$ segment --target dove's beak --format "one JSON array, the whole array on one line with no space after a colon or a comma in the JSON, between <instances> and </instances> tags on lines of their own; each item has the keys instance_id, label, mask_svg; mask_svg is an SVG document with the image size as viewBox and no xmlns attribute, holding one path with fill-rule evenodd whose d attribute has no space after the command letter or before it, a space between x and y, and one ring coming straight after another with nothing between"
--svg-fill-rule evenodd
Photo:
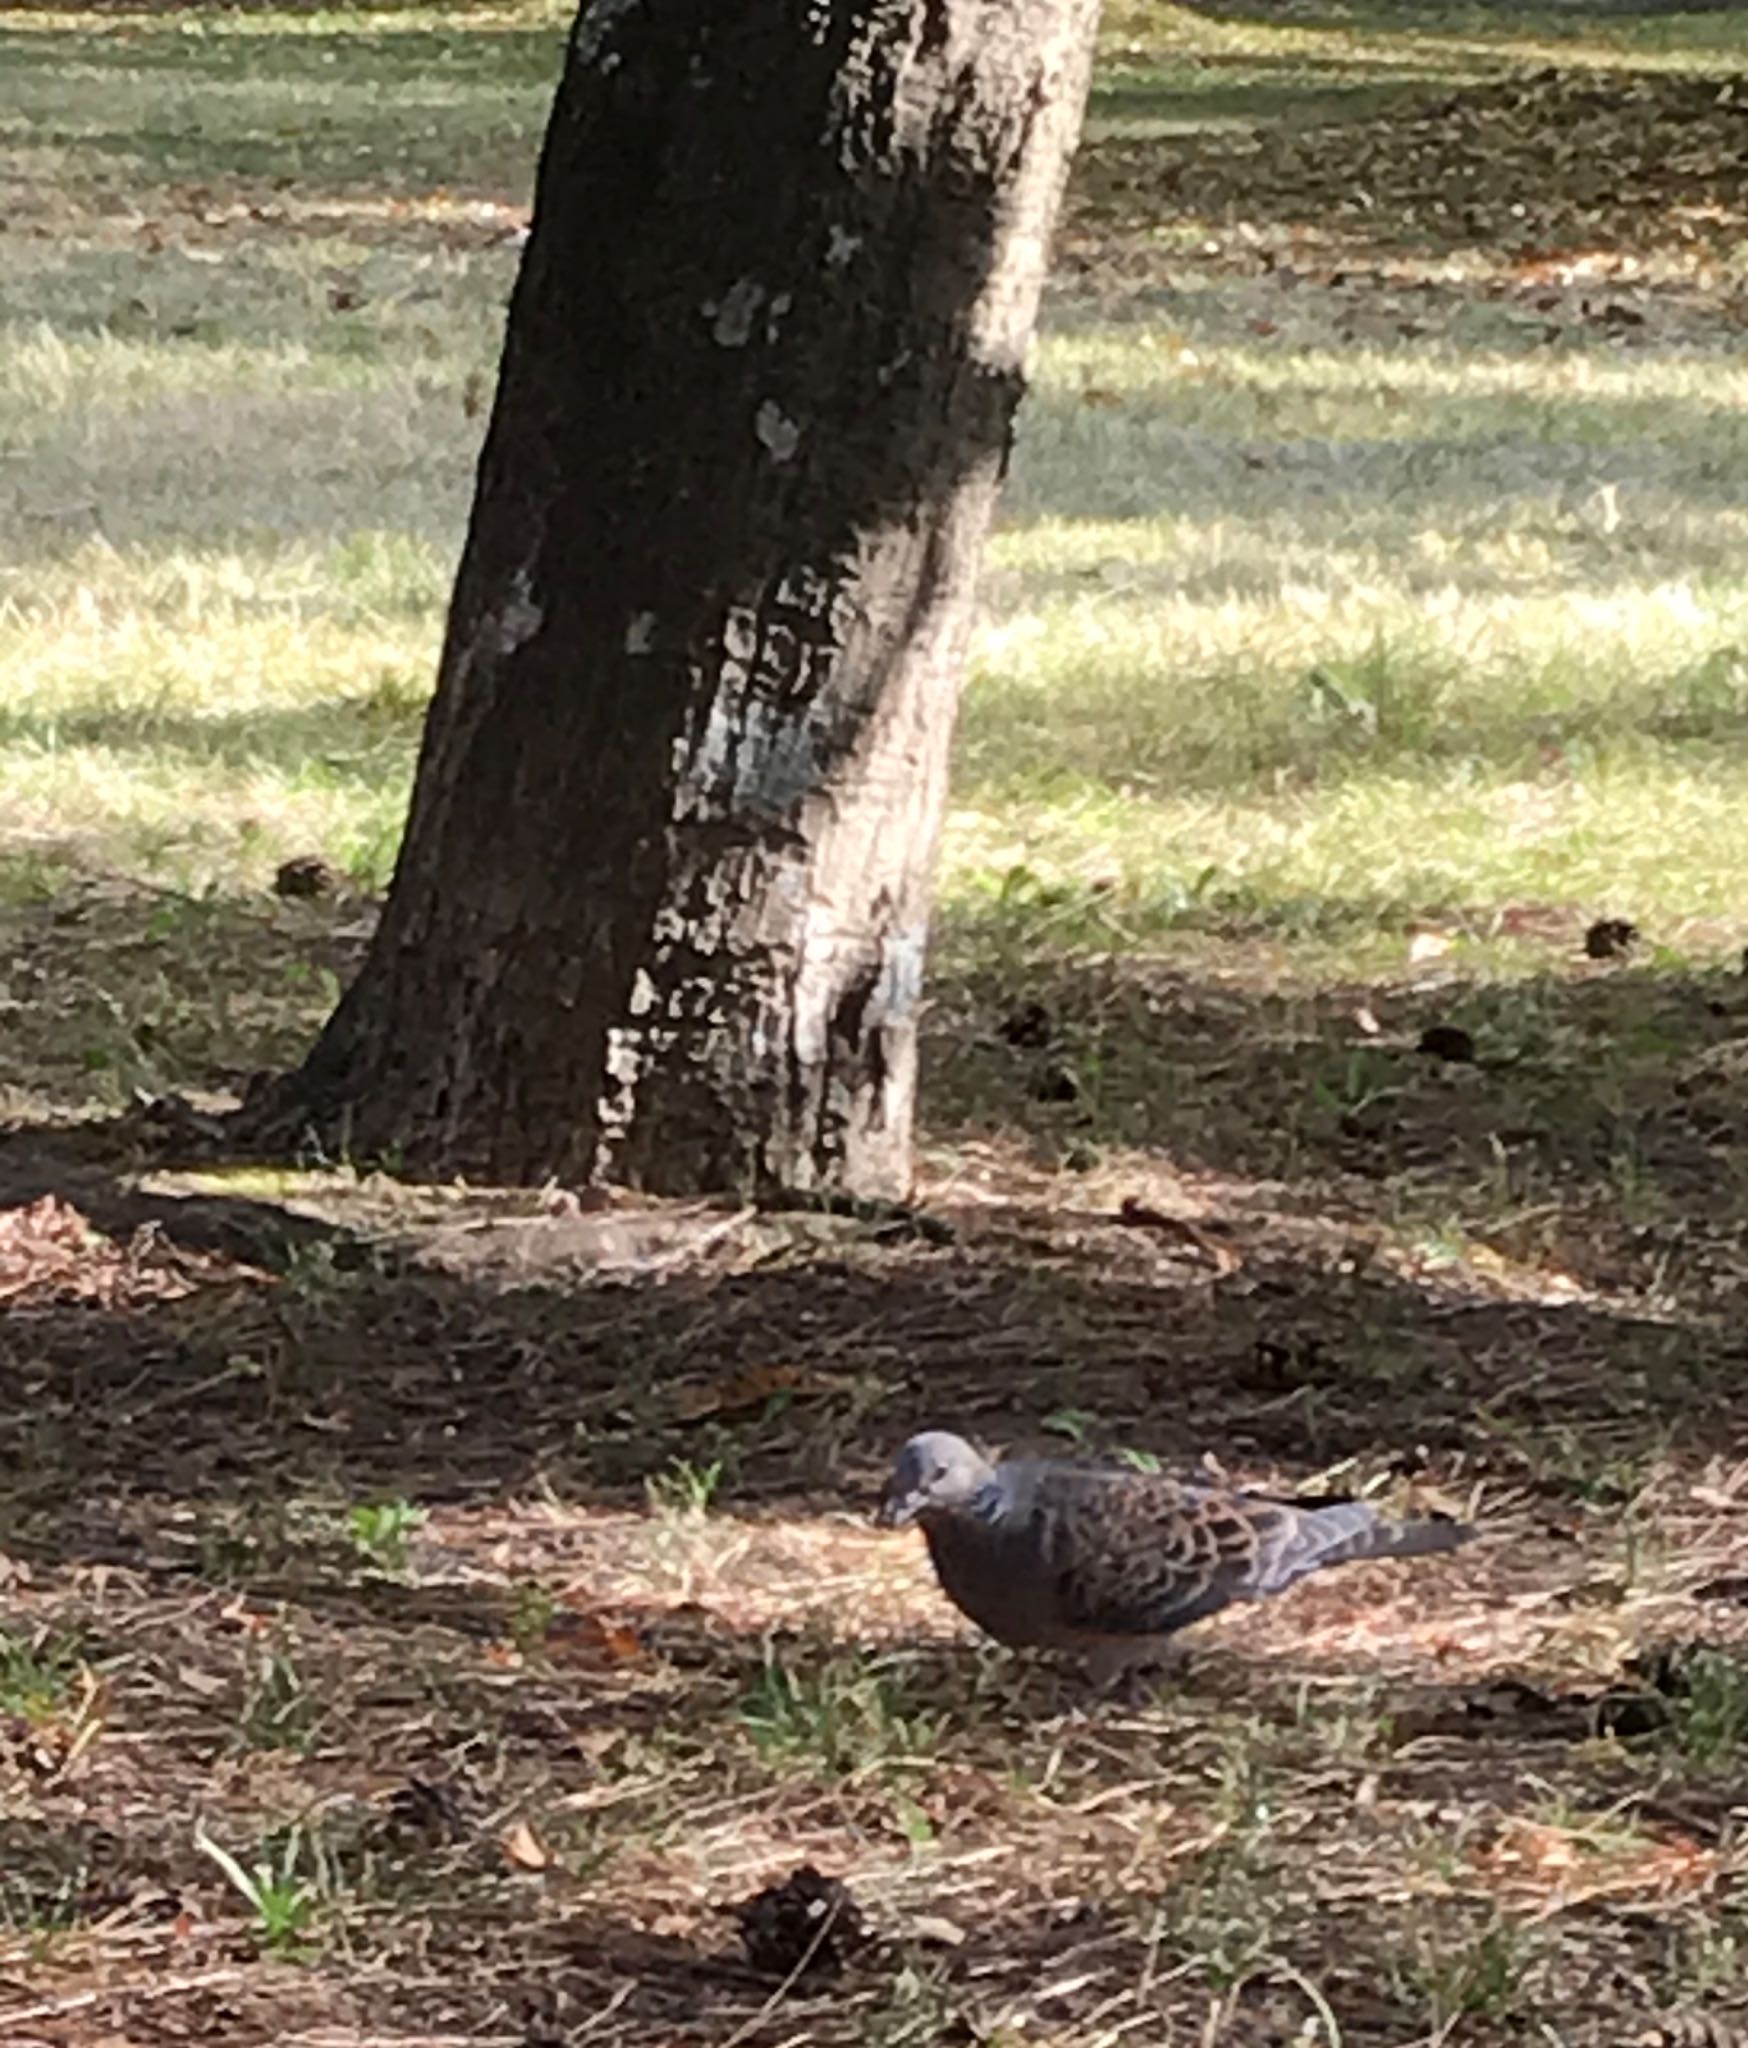
<instances>
[{"instance_id":1,"label":"dove's beak","mask_svg":"<svg viewBox=\"0 0 1748 2048\"><path fill-rule=\"evenodd\" d=\"M919 1496L912 1492L889 1492L882 1498L876 1513L876 1526L887 1529L897 1529L906 1527L913 1523L922 1504Z\"/></svg>"}]
</instances>

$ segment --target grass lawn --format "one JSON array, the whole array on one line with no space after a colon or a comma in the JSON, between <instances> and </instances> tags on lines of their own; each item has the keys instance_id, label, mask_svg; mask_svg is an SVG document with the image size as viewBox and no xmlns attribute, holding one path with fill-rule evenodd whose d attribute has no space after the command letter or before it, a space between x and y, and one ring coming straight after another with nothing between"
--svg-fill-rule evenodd
<instances>
[{"instance_id":1,"label":"grass lawn","mask_svg":"<svg viewBox=\"0 0 1748 2048\"><path fill-rule=\"evenodd\" d=\"M1729 2044L1748 2027L1748 1365L1740 1338L1748 1212L1748 28L1741 10L1115 0L1013 478L991 554L947 842L923 1139L926 1237L859 1222L401 1188L317 1161L290 1172L170 1170L146 1121L105 1122L141 1091L224 1091L298 1056L352 965L391 867L565 19L556 8L9 10L0 15L0 1786L0 2040L64 2043L927 2045ZM1115 1702L961 1637L911 1544L865 1527L883 1458L923 1418L1066 1449L1079 1442L1479 1514L1490 1540L1447 1562L1352 1571L1203 1630L1188 1678ZM848 1883L874 1933L835 1981L760 1975L726 1910L807 1860ZM279 900L274 869L315 853L344 875L338 898ZM1638 928L1625 952L1585 951L1599 918Z\"/></svg>"}]
</instances>

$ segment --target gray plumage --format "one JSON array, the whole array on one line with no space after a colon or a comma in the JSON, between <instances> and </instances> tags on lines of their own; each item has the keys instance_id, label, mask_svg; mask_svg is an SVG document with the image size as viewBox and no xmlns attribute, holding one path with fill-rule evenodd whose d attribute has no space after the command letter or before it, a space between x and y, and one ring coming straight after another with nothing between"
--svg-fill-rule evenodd
<instances>
[{"instance_id":1,"label":"gray plumage","mask_svg":"<svg viewBox=\"0 0 1748 2048\"><path fill-rule=\"evenodd\" d=\"M900 1451L881 1502L880 1520L887 1525L921 1524L941 1588L970 1619L1004 1644L1074 1650L1086 1655L1097 1677L1111 1677L1129 1664L1159 1661L1174 1633L1237 1600L1276 1595L1313 1571L1348 1561L1448 1552L1475 1535L1466 1524L1444 1519L1391 1522L1363 1502L1296 1503L1223 1486L1209 1479L1024 1457L994 1465L958 1436L932 1430L911 1438Z\"/></svg>"}]
</instances>

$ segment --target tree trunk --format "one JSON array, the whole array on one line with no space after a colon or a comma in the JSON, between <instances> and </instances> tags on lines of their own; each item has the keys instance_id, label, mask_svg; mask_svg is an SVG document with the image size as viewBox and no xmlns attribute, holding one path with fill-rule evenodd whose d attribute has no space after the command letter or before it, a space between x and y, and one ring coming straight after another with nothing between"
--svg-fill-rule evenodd
<instances>
[{"instance_id":1,"label":"tree trunk","mask_svg":"<svg viewBox=\"0 0 1748 2048\"><path fill-rule=\"evenodd\" d=\"M666 1192L772 1186L902 1194L909 1183L917 1020L933 862L977 559L1007 451L1053 218L1084 101L1096 0L592 0L576 21L551 123L402 853L373 948L304 1068L271 1088L255 1114L283 1129L288 1116L412 1170L517 1181L604 1178Z\"/></svg>"}]
</instances>

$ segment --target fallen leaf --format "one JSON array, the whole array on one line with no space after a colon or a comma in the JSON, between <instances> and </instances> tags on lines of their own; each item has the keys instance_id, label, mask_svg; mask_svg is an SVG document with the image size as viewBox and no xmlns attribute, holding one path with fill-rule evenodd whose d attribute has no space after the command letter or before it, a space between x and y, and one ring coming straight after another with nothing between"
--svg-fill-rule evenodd
<instances>
[{"instance_id":1,"label":"fallen leaf","mask_svg":"<svg viewBox=\"0 0 1748 2048\"><path fill-rule=\"evenodd\" d=\"M926 1943L953 1948L961 1947L968 1938L966 1930L944 1915L920 1915L908 1922L906 1931L916 1939Z\"/></svg>"},{"instance_id":2,"label":"fallen leaf","mask_svg":"<svg viewBox=\"0 0 1748 2048\"><path fill-rule=\"evenodd\" d=\"M602 1654L615 1662L635 1661L644 1654L644 1643L636 1629L625 1623L614 1621L595 1613L566 1608L555 1614L548 1628L543 1646L548 1656L556 1657L581 1653Z\"/></svg>"},{"instance_id":3,"label":"fallen leaf","mask_svg":"<svg viewBox=\"0 0 1748 2048\"><path fill-rule=\"evenodd\" d=\"M550 1852L527 1820L518 1820L501 1838L501 1846L506 1860L516 1867L530 1871L543 1871L549 1866L551 1859Z\"/></svg>"}]
</instances>

